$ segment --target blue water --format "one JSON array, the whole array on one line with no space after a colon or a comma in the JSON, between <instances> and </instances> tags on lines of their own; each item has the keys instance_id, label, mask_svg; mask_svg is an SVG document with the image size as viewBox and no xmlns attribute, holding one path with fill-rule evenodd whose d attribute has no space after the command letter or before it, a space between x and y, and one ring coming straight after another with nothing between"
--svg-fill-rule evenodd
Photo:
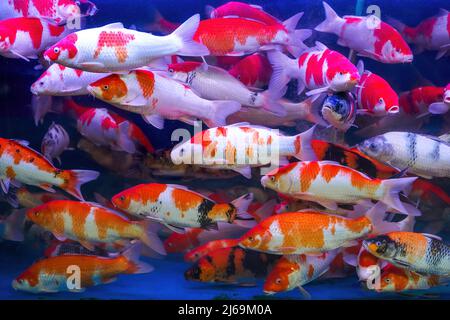
<instances>
[{"instance_id":1,"label":"blue water","mask_svg":"<svg viewBox=\"0 0 450 320\"><path fill-rule=\"evenodd\" d=\"M143 259L155 267L155 271L149 274L120 276L115 283L89 288L83 293L66 293L33 295L14 291L10 285L12 280L42 255L42 249L32 249L24 245L5 241L0 243L0 299L218 299L265 299L262 290L263 279L259 279L255 287L196 283L185 281L183 273L190 265L184 262L181 255L169 255L165 260ZM48 115L43 125L35 127L29 106L31 98L29 87L42 72L33 70L34 63L28 64L22 61L0 58L0 137L28 140L34 148L38 149L42 138L52 121L62 123L72 137L78 137L76 129L68 120L56 115ZM86 20L88 28L119 21L128 26L134 25L139 29L152 21L155 8L167 19L174 22L182 22L195 13L204 13L205 4L218 6L226 1L200 0L158 0L154 1L142 0L127 1L117 0L93 0L100 10L97 15ZM437 85L445 85L450 78L450 65L448 57L435 61L435 52L426 52L415 57L414 65L386 65L365 59L366 68L383 76L397 92L411 89L426 79ZM380 5L382 17L392 16L410 25L415 25L423 19L436 14L439 7L450 9L448 0L391 0L365 1L329 0L330 5L341 15L352 14L361 9L363 13L368 4ZM305 287L314 299L408 299L433 298L450 299L450 287L441 287L417 293L412 296L393 294L380 294L363 289L357 280L356 274L346 278L313 282ZM84 187L83 192L89 200L93 200L93 192L109 197L134 184L151 181L147 179L125 179L121 176L114 174L114 170L104 168L90 158L86 153L80 151L68 152L62 155L63 168L91 169L102 172L101 179ZM323 20L323 10L320 0L288 0L266 1L251 0L251 3L263 6L267 12L283 20L300 11L306 11L299 26L303 28L312 28ZM160 131L145 124L140 117L115 109L117 113L132 120L141 127L157 149L168 148L173 145L169 140L170 133L174 128L187 126L174 121L167 121L165 131ZM236 184L258 186L257 179L250 181L240 177L230 181L185 182L179 179L157 179L165 183L174 182L203 187L213 190L230 187ZM320 33L315 33L307 42L310 46L317 40L347 55L349 50L336 45L336 36ZM283 299L302 299L298 289L273 297ZM76 101L107 107L87 96ZM0 213L7 213L10 208L4 204L0 204ZM448 236L448 227L444 232L443 236ZM433 125L431 131L439 129Z\"/></svg>"}]
</instances>

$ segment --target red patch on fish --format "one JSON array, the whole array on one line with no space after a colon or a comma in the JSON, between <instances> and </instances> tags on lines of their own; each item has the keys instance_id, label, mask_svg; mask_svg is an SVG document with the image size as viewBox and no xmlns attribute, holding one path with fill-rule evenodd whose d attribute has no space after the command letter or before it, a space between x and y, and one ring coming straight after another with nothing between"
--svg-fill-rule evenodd
<instances>
[{"instance_id":1,"label":"red patch on fish","mask_svg":"<svg viewBox=\"0 0 450 320\"><path fill-rule=\"evenodd\" d=\"M57 37L61 35L65 30L65 28L64 26L60 26L51 24L48 24L49 31L51 36L53 37Z\"/></svg>"},{"instance_id":2,"label":"red patch on fish","mask_svg":"<svg viewBox=\"0 0 450 320\"><path fill-rule=\"evenodd\" d=\"M22 31L29 34L34 48L39 49L42 43L43 27L42 23L39 19L35 18L15 18L4 20L0 22L0 27L4 33L5 32L4 36L8 36L11 44L15 44L16 39L18 31Z\"/></svg>"},{"instance_id":3,"label":"red patch on fish","mask_svg":"<svg viewBox=\"0 0 450 320\"><path fill-rule=\"evenodd\" d=\"M169 70L173 70L174 72L178 72L187 73L191 72L195 70L203 64L200 62L194 62L190 61L190 62L177 63L171 64L169 66Z\"/></svg>"},{"instance_id":4,"label":"red patch on fish","mask_svg":"<svg viewBox=\"0 0 450 320\"><path fill-rule=\"evenodd\" d=\"M119 63L123 63L127 60L128 56L128 52L127 47L128 44L136 38L133 34L127 34L120 31L102 31L99 36L97 47L94 54L94 58L98 58L102 51L105 47L114 48L117 59Z\"/></svg>"}]
</instances>

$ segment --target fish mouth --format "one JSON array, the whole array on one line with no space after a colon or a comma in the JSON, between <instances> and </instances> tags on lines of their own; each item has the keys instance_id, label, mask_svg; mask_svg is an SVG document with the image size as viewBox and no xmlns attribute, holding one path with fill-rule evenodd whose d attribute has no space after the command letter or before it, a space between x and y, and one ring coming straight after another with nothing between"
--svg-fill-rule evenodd
<instances>
[{"instance_id":1,"label":"fish mouth","mask_svg":"<svg viewBox=\"0 0 450 320\"><path fill-rule=\"evenodd\" d=\"M414 58L412 55L409 55L405 57L404 62L405 63L412 63Z\"/></svg>"}]
</instances>

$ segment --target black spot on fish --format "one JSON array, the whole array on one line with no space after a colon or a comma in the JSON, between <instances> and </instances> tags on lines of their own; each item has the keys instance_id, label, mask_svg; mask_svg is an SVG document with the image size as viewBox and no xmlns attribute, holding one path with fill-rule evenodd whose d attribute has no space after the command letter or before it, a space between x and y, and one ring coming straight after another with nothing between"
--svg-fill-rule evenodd
<instances>
[{"instance_id":1,"label":"black spot on fish","mask_svg":"<svg viewBox=\"0 0 450 320\"><path fill-rule=\"evenodd\" d=\"M431 158L435 161L439 160L440 156L440 146L441 144L439 142L435 141L435 145L431 154Z\"/></svg>"},{"instance_id":2,"label":"black spot on fish","mask_svg":"<svg viewBox=\"0 0 450 320\"><path fill-rule=\"evenodd\" d=\"M238 250L243 250L239 248L232 248L230 251L230 253L227 260L226 273L227 277L231 277L235 275L236 271L235 260L235 251Z\"/></svg>"},{"instance_id":3,"label":"black spot on fish","mask_svg":"<svg viewBox=\"0 0 450 320\"><path fill-rule=\"evenodd\" d=\"M408 133L407 136L407 147L409 154L409 160L406 167L413 167L416 162L417 158L417 135L412 133Z\"/></svg>"},{"instance_id":4,"label":"black spot on fish","mask_svg":"<svg viewBox=\"0 0 450 320\"><path fill-rule=\"evenodd\" d=\"M208 213L211 211L215 204L211 201L206 199L203 199L198 209L199 214L198 217L198 221L201 227L203 228L207 228L213 224L214 222L213 220L209 218Z\"/></svg>"}]
</instances>

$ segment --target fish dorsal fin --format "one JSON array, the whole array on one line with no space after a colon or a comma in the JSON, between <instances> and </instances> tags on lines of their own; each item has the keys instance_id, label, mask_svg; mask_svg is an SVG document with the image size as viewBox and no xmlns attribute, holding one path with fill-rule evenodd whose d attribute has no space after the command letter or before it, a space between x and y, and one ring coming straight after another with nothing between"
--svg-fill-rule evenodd
<instances>
[{"instance_id":1,"label":"fish dorsal fin","mask_svg":"<svg viewBox=\"0 0 450 320\"><path fill-rule=\"evenodd\" d=\"M248 122L238 122L240 123L236 123L225 126L228 127L237 127L246 126L250 126L250 123Z\"/></svg>"},{"instance_id":2,"label":"fish dorsal fin","mask_svg":"<svg viewBox=\"0 0 450 320\"><path fill-rule=\"evenodd\" d=\"M449 11L443 8L440 8L438 14L439 16L444 15L450 14L449 13Z\"/></svg>"},{"instance_id":3,"label":"fish dorsal fin","mask_svg":"<svg viewBox=\"0 0 450 320\"><path fill-rule=\"evenodd\" d=\"M315 43L315 49L318 50L325 50L329 48L321 42L317 41Z\"/></svg>"},{"instance_id":4,"label":"fish dorsal fin","mask_svg":"<svg viewBox=\"0 0 450 320\"><path fill-rule=\"evenodd\" d=\"M216 203L217 202L211 199L207 196L199 192L194 191L185 186L181 185L173 184L167 184L167 186L174 188L181 189L187 191L188 191L201 197L208 200L214 202L212 203Z\"/></svg>"},{"instance_id":5,"label":"fish dorsal fin","mask_svg":"<svg viewBox=\"0 0 450 320\"><path fill-rule=\"evenodd\" d=\"M14 141L22 145L22 146L29 147L30 143L30 142L26 140L14 139Z\"/></svg>"},{"instance_id":6,"label":"fish dorsal fin","mask_svg":"<svg viewBox=\"0 0 450 320\"><path fill-rule=\"evenodd\" d=\"M84 202L94 207L100 208L106 210L111 213L116 215L124 219L129 220L129 218L122 213L113 209L98 203L94 202Z\"/></svg>"},{"instance_id":7,"label":"fish dorsal fin","mask_svg":"<svg viewBox=\"0 0 450 320\"><path fill-rule=\"evenodd\" d=\"M364 62L361 60L359 60L357 64L358 73L361 75L363 75L364 71Z\"/></svg>"},{"instance_id":8,"label":"fish dorsal fin","mask_svg":"<svg viewBox=\"0 0 450 320\"><path fill-rule=\"evenodd\" d=\"M422 235L428 238L429 238L437 240L442 241L442 238L436 235L426 233L422 233Z\"/></svg>"},{"instance_id":9,"label":"fish dorsal fin","mask_svg":"<svg viewBox=\"0 0 450 320\"><path fill-rule=\"evenodd\" d=\"M117 23L113 23L103 26L102 29L119 29L124 28L124 27L123 23L119 22L115 22Z\"/></svg>"}]
</instances>

